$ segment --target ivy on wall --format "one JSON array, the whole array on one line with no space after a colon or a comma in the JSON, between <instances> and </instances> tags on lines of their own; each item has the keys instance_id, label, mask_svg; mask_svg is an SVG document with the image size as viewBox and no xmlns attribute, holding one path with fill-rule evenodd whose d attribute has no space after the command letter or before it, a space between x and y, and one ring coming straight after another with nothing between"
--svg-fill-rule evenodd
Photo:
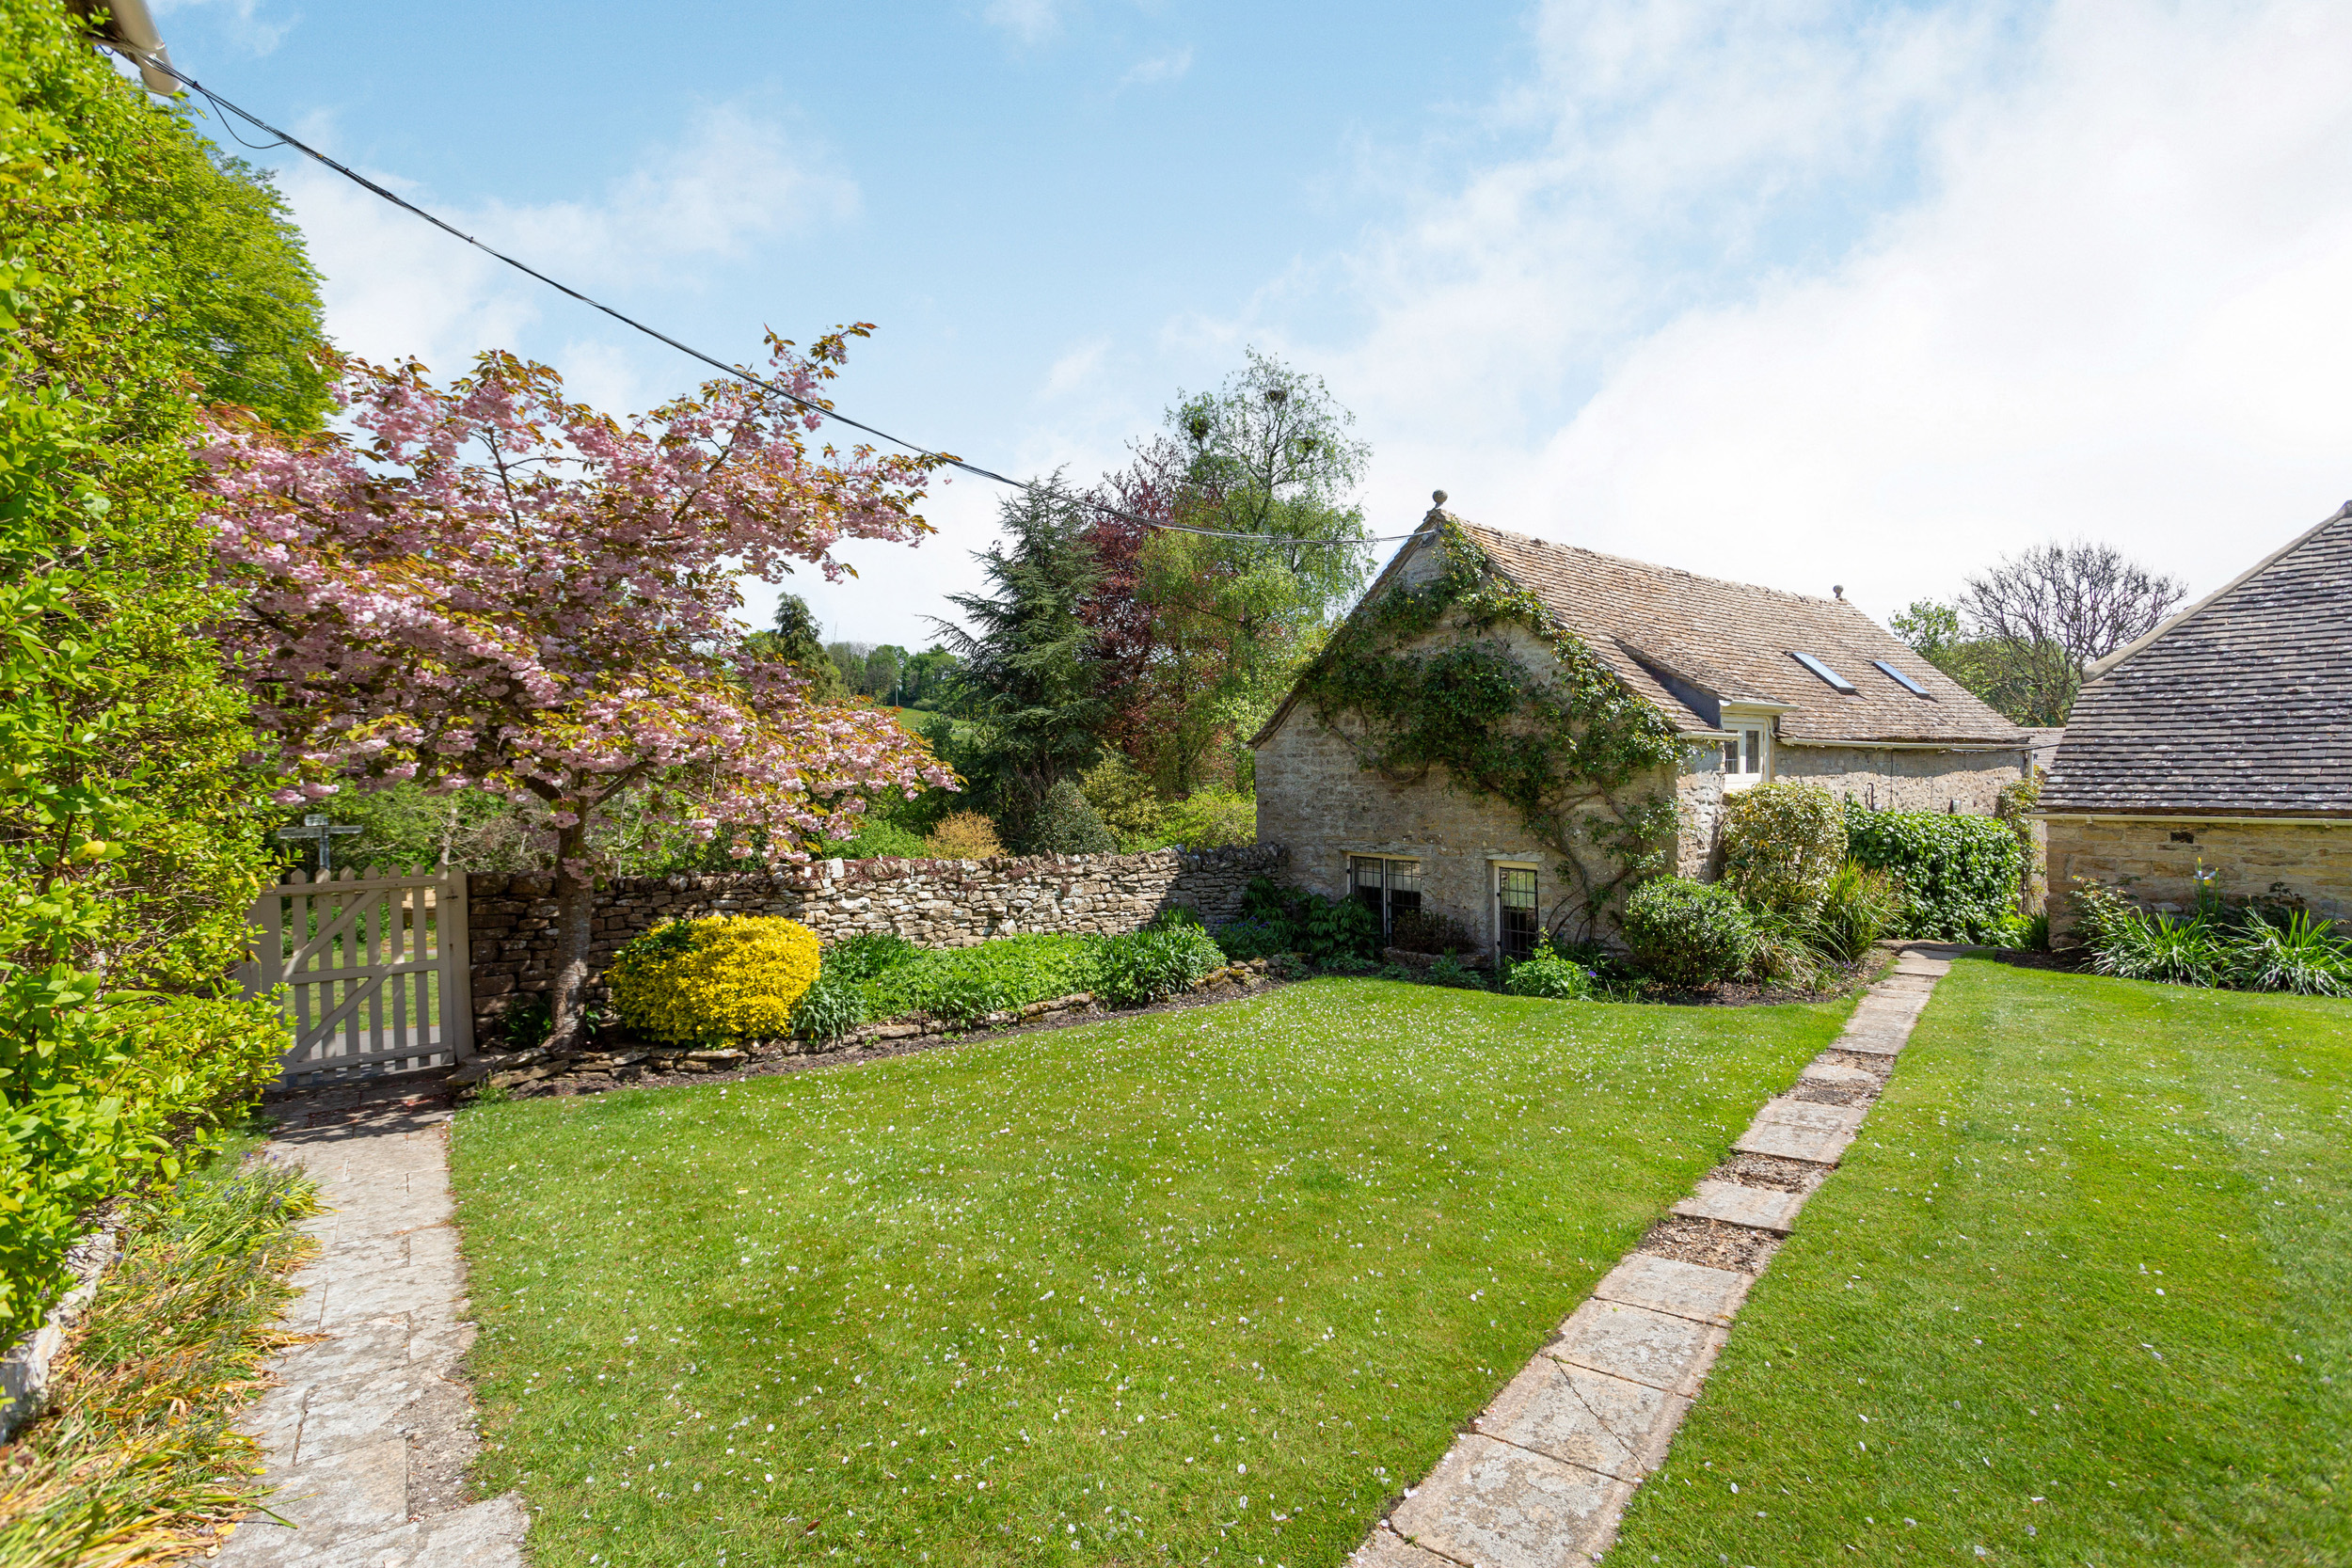
<instances>
[{"instance_id":1,"label":"ivy on wall","mask_svg":"<svg viewBox=\"0 0 2352 1568\"><path fill-rule=\"evenodd\" d=\"M1300 694L1325 724L1354 746L1360 766L1400 784L1419 783L1437 766L1455 790L1505 801L1558 863L1587 933L1609 899L1628 883L1667 869L1678 821L1672 791L1656 789L1658 769L1678 770L1682 745L1661 713L1624 686L1586 642L1553 621L1535 595L1505 579L1454 518L1438 515L1439 573L1421 585L1399 585L1365 606L1335 633L1300 681ZM1549 643L1555 659L1549 672L1531 669L1499 632L1519 626ZM1597 849L1603 867L1596 871L1579 847Z\"/></svg>"}]
</instances>

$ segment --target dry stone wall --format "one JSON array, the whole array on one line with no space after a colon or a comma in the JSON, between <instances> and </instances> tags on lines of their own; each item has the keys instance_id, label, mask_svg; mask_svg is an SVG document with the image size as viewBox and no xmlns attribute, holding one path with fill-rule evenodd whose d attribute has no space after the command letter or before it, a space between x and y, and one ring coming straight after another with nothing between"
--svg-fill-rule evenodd
<instances>
[{"instance_id":1,"label":"dry stone wall","mask_svg":"<svg viewBox=\"0 0 2352 1568\"><path fill-rule=\"evenodd\" d=\"M923 947L961 947L997 937L1042 932L1115 934L1137 929L1168 907L1190 907L1214 925L1234 917L1251 878L1278 874L1289 858L1279 847L1262 845L1193 852L1171 849L1134 855L1006 857L985 861L906 860L823 861L789 873L614 879L597 892L590 966L599 976L620 946L666 920L718 915L777 915L800 921L828 943L860 934L893 932ZM480 1028L521 997L548 991L556 963L558 914L548 877L476 875L468 879L473 1008Z\"/></svg>"}]
</instances>

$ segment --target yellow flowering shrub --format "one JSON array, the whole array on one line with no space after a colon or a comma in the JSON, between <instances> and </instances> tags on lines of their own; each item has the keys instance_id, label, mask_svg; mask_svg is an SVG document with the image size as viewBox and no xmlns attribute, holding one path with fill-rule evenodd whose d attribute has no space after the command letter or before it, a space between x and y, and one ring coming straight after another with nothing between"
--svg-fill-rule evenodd
<instances>
[{"instance_id":1,"label":"yellow flowering shrub","mask_svg":"<svg viewBox=\"0 0 2352 1568\"><path fill-rule=\"evenodd\" d=\"M671 922L623 947L608 974L612 1004L626 1026L653 1039L691 1043L739 1038L780 1038L789 1035L792 1009L818 978L820 955L818 938L795 921L775 917L722 917Z\"/></svg>"}]
</instances>

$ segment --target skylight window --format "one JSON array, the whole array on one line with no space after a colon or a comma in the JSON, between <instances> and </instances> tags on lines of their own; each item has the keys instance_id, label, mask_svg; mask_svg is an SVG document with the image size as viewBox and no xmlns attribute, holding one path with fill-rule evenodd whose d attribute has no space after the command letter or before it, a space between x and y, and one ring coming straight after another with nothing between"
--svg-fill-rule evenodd
<instances>
[{"instance_id":1,"label":"skylight window","mask_svg":"<svg viewBox=\"0 0 2352 1568\"><path fill-rule=\"evenodd\" d=\"M1931 698L1931 693L1913 677L1883 659L1874 659L1875 666L1896 682L1915 695Z\"/></svg>"},{"instance_id":2,"label":"skylight window","mask_svg":"<svg viewBox=\"0 0 2352 1568\"><path fill-rule=\"evenodd\" d=\"M1791 656L1813 673L1840 693L1853 694L1858 689L1828 666L1820 659L1809 654L1791 650Z\"/></svg>"}]
</instances>

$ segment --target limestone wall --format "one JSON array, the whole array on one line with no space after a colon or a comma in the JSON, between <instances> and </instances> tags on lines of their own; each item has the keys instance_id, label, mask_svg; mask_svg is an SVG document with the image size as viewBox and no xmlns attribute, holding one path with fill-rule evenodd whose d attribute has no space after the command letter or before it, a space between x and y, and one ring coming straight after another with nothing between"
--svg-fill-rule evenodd
<instances>
[{"instance_id":1,"label":"limestone wall","mask_svg":"<svg viewBox=\"0 0 2352 1568\"><path fill-rule=\"evenodd\" d=\"M1916 812L1957 812L1963 815L1994 815L2000 790L2021 777L2025 751L1966 752L1918 751L1857 747L1818 747L1776 742L1773 748L1773 777L1777 780L1822 785L1840 799L1851 797L1875 808Z\"/></svg>"},{"instance_id":2,"label":"limestone wall","mask_svg":"<svg viewBox=\"0 0 2352 1568\"><path fill-rule=\"evenodd\" d=\"M983 862L886 859L818 862L798 872L618 879L598 890L590 966L599 974L620 945L666 920L726 914L779 915L801 921L827 942L856 935L891 931L925 947L966 946L995 937L1037 932L1117 933L1137 929L1166 907L1191 906L1213 925L1233 917L1251 878L1279 873L1288 858L1279 847L1263 845L1196 852L1164 850L1134 855L1003 857ZM468 879L473 1006L479 1026L523 995L547 991L555 967L557 911L548 877L474 875Z\"/></svg>"},{"instance_id":3,"label":"limestone wall","mask_svg":"<svg viewBox=\"0 0 2352 1568\"><path fill-rule=\"evenodd\" d=\"M1581 885L1568 883L1557 869L1560 858L1527 831L1515 808L1490 796L1453 788L1442 768L1415 780L1392 780L1359 766L1357 751L1343 735L1328 729L1301 703L1255 752L1259 832L1291 848L1290 882L1334 898L1346 895L1349 855L1381 855L1420 861L1423 909L1457 919L1490 951L1497 938L1495 864L1505 862L1537 866L1539 901L1548 926L1581 928ZM1721 776L1708 771L1638 781L1626 786L1627 798L1671 789L1682 808L1683 829L1677 849L1677 870L1686 875L1704 875L1721 803ZM1580 858L1589 874L1601 882L1615 875L1614 863L1590 849ZM1699 766L1712 769L1713 752L1698 747Z\"/></svg>"},{"instance_id":4,"label":"limestone wall","mask_svg":"<svg viewBox=\"0 0 2352 1568\"><path fill-rule=\"evenodd\" d=\"M2204 820L2055 817L2047 821L2053 945L2073 945L2075 939L2069 892L2077 878L2115 886L2149 907L2170 912L2193 907L2201 863L2216 892L2228 898L2299 897L2317 917L2352 920L2352 822L2300 824L2228 818Z\"/></svg>"}]
</instances>

